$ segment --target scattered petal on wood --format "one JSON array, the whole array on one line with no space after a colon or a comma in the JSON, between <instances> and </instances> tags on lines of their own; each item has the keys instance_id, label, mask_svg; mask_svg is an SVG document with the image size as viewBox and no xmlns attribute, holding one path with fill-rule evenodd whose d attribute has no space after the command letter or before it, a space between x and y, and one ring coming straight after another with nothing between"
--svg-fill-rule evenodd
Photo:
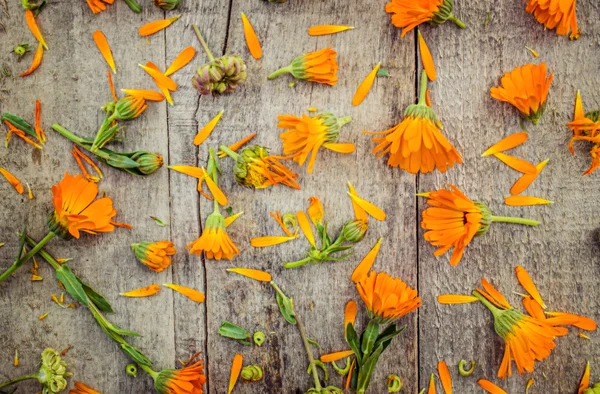
<instances>
[{"instance_id":1,"label":"scattered petal on wood","mask_svg":"<svg viewBox=\"0 0 600 394\"><path fill-rule=\"evenodd\" d=\"M422 63L428 78L432 81L436 81L437 75L435 65L430 51L419 29L418 31L419 47L421 58Z\"/></svg>"},{"instance_id":2,"label":"scattered petal on wood","mask_svg":"<svg viewBox=\"0 0 600 394\"><path fill-rule=\"evenodd\" d=\"M521 266L517 266L515 269L516 275L519 282L527 292L543 309L547 308L535 284L527 271Z\"/></svg>"},{"instance_id":3,"label":"scattered petal on wood","mask_svg":"<svg viewBox=\"0 0 600 394\"><path fill-rule=\"evenodd\" d=\"M37 40L44 48L44 49L48 49L48 47L42 34L38 26L33 13L31 10L26 10L25 13L26 22L31 32Z\"/></svg>"},{"instance_id":4,"label":"scattered petal on wood","mask_svg":"<svg viewBox=\"0 0 600 394\"><path fill-rule=\"evenodd\" d=\"M153 284L146 287L138 289L123 293L120 293L121 296L132 297L146 297L151 296L157 294L160 290L160 286L157 284Z\"/></svg>"},{"instance_id":5,"label":"scattered petal on wood","mask_svg":"<svg viewBox=\"0 0 600 394\"><path fill-rule=\"evenodd\" d=\"M205 301L205 295L199 291L192 288L182 286L175 284L164 284L162 285L173 290L179 293L196 302L201 303Z\"/></svg>"},{"instance_id":6,"label":"scattered petal on wood","mask_svg":"<svg viewBox=\"0 0 600 394\"><path fill-rule=\"evenodd\" d=\"M253 27L244 13L241 13L241 16L246 43L250 53L255 59L260 59L262 56L262 50L260 42Z\"/></svg>"},{"instance_id":7,"label":"scattered petal on wood","mask_svg":"<svg viewBox=\"0 0 600 394\"><path fill-rule=\"evenodd\" d=\"M462 295L448 294L443 295L439 295L437 298L438 303L443 304L462 304L476 302L480 300L477 297L469 295Z\"/></svg>"},{"instance_id":8,"label":"scattered petal on wood","mask_svg":"<svg viewBox=\"0 0 600 394\"><path fill-rule=\"evenodd\" d=\"M308 34L311 36L320 36L333 34L341 32L355 28L351 26L337 25L316 25L318 26L313 26L308 29Z\"/></svg>"},{"instance_id":9,"label":"scattered petal on wood","mask_svg":"<svg viewBox=\"0 0 600 394\"><path fill-rule=\"evenodd\" d=\"M352 105L357 106L361 104L367 96L374 82L381 65L381 62L379 62L361 83L357 89L354 96L352 100Z\"/></svg>"},{"instance_id":10,"label":"scattered petal on wood","mask_svg":"<svg viewBox=\"0 0 600 394\"><path fill-rule=\"evenodd\" d=\"M164 29L170 25L178 19L179 19L180 15L167 19L154 21L144 25L139 28L139 32L140 36L144 37L149 36L158 32Z\"/></svg>"},{"instance_id":11,"label":"scattered petal on wood","mask_svg":"<svg viewBox=\"0 0 600 394\"><path fill-rule=\"evenodd\" d=\"M525 206L540 205L553 204L553 201L537 197L529 196L510 196L505 198L505 204L511 206Z\"/></svg>"},{"instance_id":12,"label":"scattered petal on wood","mask_svg":"<svg viewBox=\"0 0 600 394\"><path fill-rule=\"evenodd\" d=\"M258 281L266 282L270 282L272 279L272 275L267 272L259 270L243 268L230 268L225 271L236 273Z\"/></svg>"},{"instance_id":13,"label":"scattered petal on wood","mask_svg":"<svg viewBox=\"0 0 600 394\"><path fill-rule=\"evenodd\" d=\"M373 265L378 254L382 240L381 236L373 247L362 260L352 273L351 279L354 283L358 283L366 276L367 276Z\"/></svg>"},{"instance_id":14,"label":"scattered petal on wood","mask_svg":"<svg viewBox=\"0 0 600 394\"><path fill-rule=\"evenodd\" d=\"M192 61L196 53L195 47L190 46L181 51L164 73L168 76L174 73L184 67Z\"/></svg>"},{"instance_id":15,"label":"scattered petal on wood","mask_svg":"<svg viewBox=\"0 0 600 394\"><path fill-rule=\"evenodd\" d=\"M19 194L23 194L24 190L24 188L21 182L11 173L7 170L3 168L0 167L0 174L2 174L6 180L10 183Z\"/></svg>"},{"instance_id":16,"label":"scattered petal on wood","mask_svg":"<svg viewBox=\"0 0 600 394\"><path fill-rule=\"evenodd\" d=\"M354 354L353 350L345 350L347 351L342 351L326 354L320 356L320 361L327 363L340 360L350 356L355 355Z\"/></svg>"},{"instance_id":17,"label":"scattered petal on wood","mask_svg":"<svg viewBox=\"0 0 600 394\"><path fill-rule=\"evenodd\" d=\"M243 366L243 356L240 354L236 354L234 357L231 368L229 383L228 390L228 394L231 394L236 384Z\"/></svg>"},{"instance_id":18,"label":"scattered petal on wood","mask_svg":"<svg viewBox=\"0 0 600 394\"><path fill-rule=\"evenodd\" d=\"M510 190L511 195L517 195L521 193L526 190L537 177L545 167L549 161L549 159L547 159L536 165L536 174L525 174L520 177L513 185Z\"/></svg>"},{"instance_id":19,"label":"scattered petal on wood","mask_svg":"<svg viewBox=\"0 0 600 394\"><path fill-rule=\"evenodd\" d=\"M496 143L486 150L481 156L483 157L502 152L516 147L522 144L528 140L528 134L524 132L517 132L506 137Z\"/></svg>"},{"instance_id":20,"label":"scattered petal on wood","mask_svg":"<svg viewBox=\"0 0 600 394\"><path fill-rule=\"evenodd\" d=\"M512 156L501 153L496 153L493 155L499 159L507 165L517 171L527 174L536 174L536 167L528 161Z\"/></svg>"},{"instance_id":21,"label":"scattered petal on wood","mask_svg":"<svg viewBox=\"0 0 600 394\"><path fill-rule=\"evenodd\" d=\"M210 135L214 129L221 118L225 110L222 110L213 118L200 130L198 132L193 141L194 145L198 146L204 142Z\"/></svg>"},{"instance_id":22,"label":"scattered petal on wood","mask_svg":"<svg viewBox=\"0 0 600 394\"><path fill-rule=\"evenodd\" d=\"M111 49L105 35L99 29L93 33L93 38L100 52L111 69L115 75L117 72L115 63Z\"/></svg>"},{"instance_id":23,"label":"scattered petal on wood","mask_svg":"<svg viewBox=\"0 0 600 394\"><path fill-rule=\"evenodd\" d=\"M38 68L41 63L43 56L44 51L44 47L40 44L39 44L35 54L31 65L29 69L21 74L20 73L20 77L23 77L29 75Z\"/></svg>"}]
</instances>

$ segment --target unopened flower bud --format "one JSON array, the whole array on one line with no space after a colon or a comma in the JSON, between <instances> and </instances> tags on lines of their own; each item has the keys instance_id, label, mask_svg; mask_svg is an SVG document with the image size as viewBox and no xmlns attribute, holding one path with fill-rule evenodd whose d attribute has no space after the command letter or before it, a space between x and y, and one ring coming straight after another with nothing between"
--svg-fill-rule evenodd
<instances>
[{"instance_id":1,"label":"unopened flower bud","mask_svg":"<svg viewBox=\"0 0 600 394\"><path fill-rule=\"evenodd\" d=\"M180 5L181 0L153 0L154 4L158 7L164 10L172 10L176 8Z\"/></svg>"},{"instance_id":2,"label":"unopened flower bud","mask_svg":"<svg viewBox=\"0 0 600 394\"><path fill-rule=\"evenodd\" d=\"M173 242L167 241L153 242L155 243L147 242L135 243L131 245L131 247L138 260L155 272L161 272L172 264L170 256L173 256L176 252Z\"/></svg>"},{"instance_id":3,"label":"unopened flower bud","mask_svg":"<svg viewBox=\"0 0 600 394\"><path fill-rule=\"evenodd\" d=\"M193 78L193 84L201 95L213 94L214 95L232 92L236 90L237 86L246 79L246 66L243 60L240 56L231 55L227 55L216 59L198 68L197 73Z\"/></svg>"},{"instance_id":4,"label":"unopened flower bud","mask_svg":"<svg viewBox=\"0 0 600 394\"><path fill-rule=\"evenodd\" d=\"M155 153L148 152L144 151L139 151L134 153L131 157L132 161L133 160L140 165L137 169L142 175L149 175L153 173L162 167L164 163L162 155Z\"/></svg>"},{"instance_id":5,"label":"unopened flower bud","mask_svg":"<svg viewBox=\"0 0 600 394\"><path fill-rule=\"evenodd\" d=\"M251 365L243 368L241 372L241 376L244 381L251 382L255 382L261 380L263 377L263 371L261 367L257 365Z\"/></svg>"},{"instance_id":6,"label":"unopened flower bud","mask_svg":"<svg viewBox=\"0 0 600 394\"><path fill-rule=\"evenodd\" d=\"M363 220L358 219L347 222L342 229L342 237L347 241L352 243L356 243L361 241L364 237L368 229L368 223Z\"/></svg>"},{"instance_id":7,"label":"unopened flower bud","mask_svg":"<svg viewBox=\"0 0 600 394\"><path fill-rule=\"evenodd\" d=\"M145 99L141 97L137 96L125 96L118 101L114 106L113 118L117 120L131 120L136 118L143 113L147 106Z\"/></svg>"}]
</instances>

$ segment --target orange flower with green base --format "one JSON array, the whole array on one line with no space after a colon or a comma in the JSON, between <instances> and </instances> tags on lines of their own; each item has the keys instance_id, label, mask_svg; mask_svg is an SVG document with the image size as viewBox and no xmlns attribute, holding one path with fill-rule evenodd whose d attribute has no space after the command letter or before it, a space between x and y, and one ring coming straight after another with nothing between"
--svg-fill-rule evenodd
<instances>
[{"instance_id":1,"label":"orange flower with green base","mask_svg":"<svg viewBox=\"0 0 600 394\"><path fill-rule=\"evenodd\" d=\"M204 371L203 361L200 360L179 370L171 369L165 369L159 372L154 371L149 367L141 364L140 367L150 374L154 381L154 389L160 394L204 394L203 387L207 380Z\"/></svg>"},{"instance_id":2,"label":"orange flower with green base","mask_svg":"<svg viewBox=\"0 0 600 394\"><path fill-rule=\"evenodd\" d=\"M338 64L336 59L337 54L333 49L329 48L307 53L294 59L291 64L276 71L268 76L268 79L271 80L283 74L290 73L294 78L333 86L337 83L338 77L337 78Z\"/></svg>"},{"instance_id":3,"label":"orange flower with green base","mask_svg":"<svg viewBox=\"0 0 600 394\"><path fill-rule=\"evenodd\" d=\"M403 29L402 33L402 37L422 23L428 22L433 25L440 25L449 20L453 22L460 28L465 28L465 24L453 15L453 0L393 0L386 5L385 9L387 13L394 14L391 19L393 25Z\"/></svg>"}]
</instances>

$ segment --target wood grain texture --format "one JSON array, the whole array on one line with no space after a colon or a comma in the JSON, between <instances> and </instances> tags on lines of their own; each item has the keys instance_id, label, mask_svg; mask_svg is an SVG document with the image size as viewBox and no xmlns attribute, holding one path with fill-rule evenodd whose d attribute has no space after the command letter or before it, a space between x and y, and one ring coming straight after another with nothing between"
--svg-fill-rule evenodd
<instances>
[{"instance_id":1,"label":"wood grain texture","mask_svg":"<svg viewBox=\"0 0 600 394\"><path fill-rule=\"evenodd\" d=\"M424 304L419 313L421 386L425 386L438 361L444 358L455 375L455 392L480 392L475 380L485 377L498 383L496 376L503 354L503 342L494 332L492 315L480 304L450 306L436 304L436 295L448 293L468 294L479 285L480 277L486 277L506 295L511 303L522 310L520 297L511 292L522 292L513 269L521 264L532 276L550 309L583 314L599 319L595 286L598 269L597 215L588 197L598 189L597 175L582 177L581 173L589 166L589 156L584 145L576 146L576 157L572 158L567 148L571 133L564 125L572 119L576 89L581 89L591 111L597 99L598 64L589 60L589 55L598 44L597 22L600 9L597 3L579 2L577 11L583 35L577 42L543 29L526 11L522 2L500 1L493 4L457 2L456 13L469 26L461 31L450 23L436 28L425 26L422 31L434 55L439 78L431 87L434 106L444 126L444 132L464 156L464 164L443 174L419 175L419 191L441 188L446 182L455 184L474 200L484 201L496 215L531 217L543 223L537 228L495 223L486 235L475 239L467 249L460 265L454 268L447 264L448 257L433 257L434 248L422 240L422 229L419 236L419 282ZM505 206L503 202L518 174L493 157L480 158L481 153L503 137L520 130L518 111L510 105L491 99L488 89L499 84L500 76L518 66L545 61L555 76L550 92L546 113L537 127L527 123L529 141L509 153L536 163L550 157L548 166L524 194L544 197L555 201L555 205L518 208ZM568 393L576 391L587 358L596 367L599 361L593 343L577 337L577 329L557 341L557 349L544 361L536 366L534 392ZM516 376L498 384L510 393L524 392L525 383L530 375ZM459 377L456 366L461 359L478 361L476 373L470 378ZM529 46L539 52L540 58L536 60L524 46ZM489 9L491 18L489 24L483 25ZM425 208L424 199L419 202L419 212Z\"/></svg>"}]
</instances>

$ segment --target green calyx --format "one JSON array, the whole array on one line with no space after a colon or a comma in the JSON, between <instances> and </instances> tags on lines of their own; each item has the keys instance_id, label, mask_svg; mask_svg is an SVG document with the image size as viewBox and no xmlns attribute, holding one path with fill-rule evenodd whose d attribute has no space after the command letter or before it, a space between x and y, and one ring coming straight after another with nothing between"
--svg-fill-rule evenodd
<instances>
[{"instance_id":1,"label":"green calyx","mask_svg":"<svg viewBox=\"0 0 600 394\"><path fill-rule=\"evenodd\" d=\"M74 237L69 233L68 229L65 225L60 222L58 216L56 212L52 212L48 218L47 223L50 231L61 238L65 240L69 240Z\"/></svg>"},{"instance_id":2,"label":"green calyx","mask_svg":"<svg viewBox=\"0 0 600 394\"><path fill-rule=\"evenodd\" d=\"M150 242L144 241L145 242L135 243L131 244L132 251L133 251L137 259L142 262L147 260L147 255L149 250Z\"/></svg>"},{"instance_id":3,"label":"green calyx","mask_svg":"<svg viewBox=\"0 0 600 394\"><path fill-rule=\"evenodd\" d=\"M365 220L353 220L346 223L343 228L341 233L343 238L347 241L352 243L356 243L361 241L364 237L368 229L368 224Z\"/></svg>"},{"instance_id":4,"label":"green calyx","mask_svg":"<svg viewBox=\"0 0 600 394\"><path fill-rule=\"evenodd\" d=\"M215 211L208 216L206 222L205 226L207 230L214 229L225 229L225 222L224 218L220 212L219 211L217 206L215 204Z\"/></svg>"},{"instance_id":5,"label":"green calyx","mask_svg":"<svg viewBox=\"0 0 600 394\"><path fill-rule=\"evenodd\" d=\"M340 118L329 112L323 112L316 115L315 118L319 119L323 125L327 128L327 132L324 143L334 143L338 141L339 136L341 128L347 123L351 122L352 118L348 116Z\"/></svg>"},{"instance_id":6,"label":"green calyx","mask_svg":"<svg viewBox=\"0 0 600 394\"><path fill-rule=\"evenodd\" d=\"M537 112L532 112L528 115L524 115L525 118L531 121L534 125L538 125L542 116L543 116L546 107L546 103L543 103L540 107Z\"/></svg>"},{"instance_id":7,"label":"green calyx","mask_svg":"<svg viewBox=\"0 0 600 394\"><path fill-rule=\"evenodd\" d=\"M515 327L518 326L520 321L524 319L525 315L521 312L513 308L505 309L501 309L495 306L475 289L472 294L480 300L492 313L494 317L494 326L496 333L504 339L506 339L508 335L513 333Z\"/></svg>"},{"instance_id":8,"label":"green calyx","mask_svg":"<svg viewBox=\"0 0 600 394\"><path fill-rule=\"evenodd\" d=\"M475 204L480 210L482 217L480 221L481 227L477 232L475 236L478 237L484 235L488 231L490 226L492 222L492 215L488 207L484 203L480 202L475 202Z\"/></svg>"},{"instance_id":9,"label":"green calyx","mask_svg":"<svg viewBox=\"0 0 600 394\"><path fill-rule=\"evenodd\" d=\"M437 117L433 109L428 106L426 97L427 93L428 78L424 69L421 74L420 85L420 89L419 100L417 104L412 104L407 107L404 114L404 117L420 118L427 119L433 123L437 123L438 121Z\"/></svg>"},{"instance_id":10,"label":"green calyx","mask_svg":"<svg viewBox=\"0 0 600 394\"><path fill-rule=\"evenodd\" d=\"M444 0L442 4L439 7L438 11L434 13L430 23L437 26L442 24L449 20L453 21L459 28L465 28L465 24L453 15L453 4L452 0Z\"/></svg>"},{"instance_id":11,"label":"green calyx","mask_svg":"<svg viewBox=\"0 0 600 394\"><path fill-rule=\"evenodd\" d=\"M180 4L181 0L153 0L153 1L155 5L163 10L172 10L177 8Z\"/></svg>"}]
</instances>

